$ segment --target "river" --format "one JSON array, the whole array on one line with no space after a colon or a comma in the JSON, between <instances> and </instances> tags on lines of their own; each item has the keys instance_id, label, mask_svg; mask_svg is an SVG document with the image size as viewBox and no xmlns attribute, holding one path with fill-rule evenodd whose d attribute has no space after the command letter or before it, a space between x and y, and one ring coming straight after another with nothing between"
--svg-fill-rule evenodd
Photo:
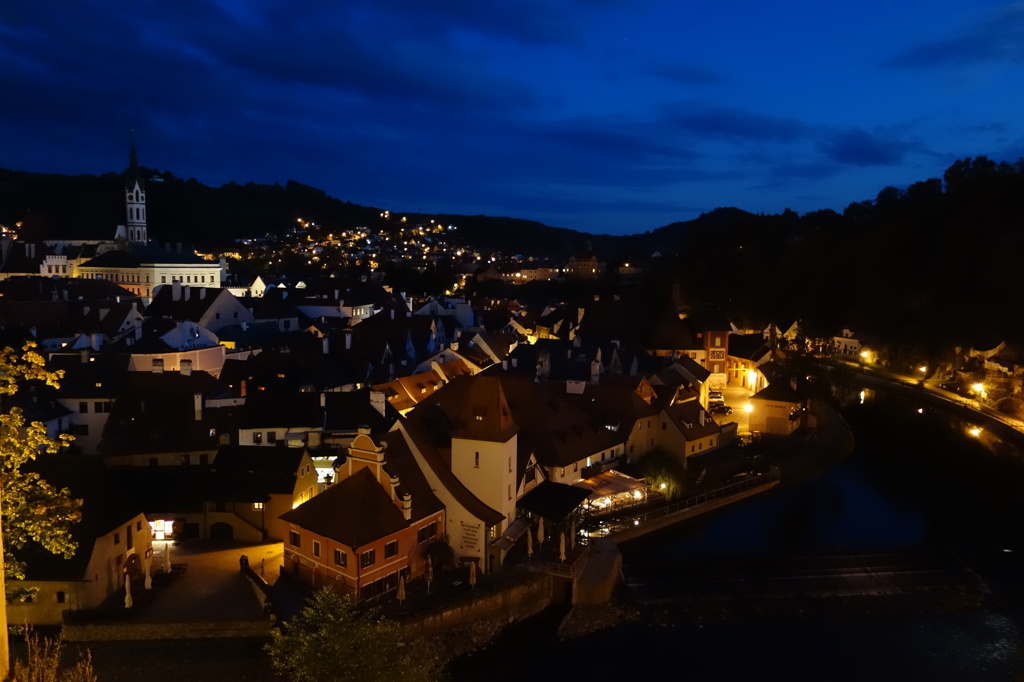
<instances>
[{"instance_id":1,"label":"river","mask_svg":"<svg viewBox=\"0 0 1024 682\"><path fill-rule=\"evenodd\" d=\"M1024 613L1020 578L1024 572L1024 457L983 431L971 435L971 425L903 397L886 396L868 391L863 403L856 401L842 410L857 439L853 454L813 477L622 546L627 587L632 566L662 562L670 574L674 562L709 556L753 557L788 552L944 551L957 556L986 583L991 593L977 606L941 610L890 608L886 596L867 599L866 607L844 612L796 609L779 614L739 609L735 618L702 621L668 603L656 618L621 625L568 642L557 641L552 634L558 613L548 613L509 631L490 647L452 665L452 680L561 680L568 677L605 679L650 674L688 680L776 679L797 680L1019 680L1023 671Z\"/></svg>"}]
</instances>

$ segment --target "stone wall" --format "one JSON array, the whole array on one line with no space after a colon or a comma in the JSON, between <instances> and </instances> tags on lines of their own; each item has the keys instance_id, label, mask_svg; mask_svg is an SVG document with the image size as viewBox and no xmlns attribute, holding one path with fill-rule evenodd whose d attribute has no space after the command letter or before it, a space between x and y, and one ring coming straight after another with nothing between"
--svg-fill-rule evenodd
<instances>
[{"instance_id":1,"label":"stone wall","mask_svg":"<svg viewBox=\"0 0 1024 682\"><path fill-rule=\"evenodd\" d=\"M135 622L80 624L65 624L63 628L63 640L71 642L159 640L227 638L239 637L250 638L271 637L271 627L269 621L212 622L164 623L141 623Z\"/></svg>"},{"instance_id":2,"label":"stone wall","mask_svg":"<svg viewBox=\"0 0 1024 682\"><path fill-rule=\"evenodd\" d=\"M509 622L537 613L551 603L552 581L550 576L538 575L525 582L503 588L470 601L451 605L441 610L420 614L412 614L399 618L406 640L435 636L449 630L489 619L497 619Z\"/></svg>"}]
</instances>

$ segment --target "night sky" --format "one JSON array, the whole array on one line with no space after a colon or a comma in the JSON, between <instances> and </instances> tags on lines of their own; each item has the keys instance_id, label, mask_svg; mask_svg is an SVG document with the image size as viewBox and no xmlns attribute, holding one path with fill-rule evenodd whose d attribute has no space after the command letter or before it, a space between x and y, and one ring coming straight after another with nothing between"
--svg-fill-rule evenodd
<instances>
[{"instance_id":1,"label":"night sky","mask_svg":"<svg viewBox=\"0 0 1024 682\"><path fill-rule=\"evenodd\" d=\"M300 181L339 198L392 210L515 216L591 232L636 233L727 205L765 213L845 208L851 202L874 198L880 189L939 176L957 158L981 155L1014 162L1024 154L1024 3L989 0L730 1L654 0L298 0L53 1L4 3L0 11L0 167L40 172L97 174L125 169L133 130L141 164L208 184Z\"/></svg>"}]
</instances>

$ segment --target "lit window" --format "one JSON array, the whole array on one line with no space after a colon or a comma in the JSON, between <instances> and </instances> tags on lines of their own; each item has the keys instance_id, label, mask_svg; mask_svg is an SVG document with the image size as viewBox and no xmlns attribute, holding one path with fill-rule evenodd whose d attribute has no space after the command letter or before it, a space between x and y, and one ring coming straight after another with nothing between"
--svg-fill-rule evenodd
<instances>
[{"instance_id":1,"label":"lit window","mask_svg":"<svg viewBox=\"0 0 1024 682\"><path fill-rule=\"evenodd\" d=\"M262 511L264 508L264 503L260 502L257 502L253 503L253 509L257 511Z\"/></svg>"}]
</instances>

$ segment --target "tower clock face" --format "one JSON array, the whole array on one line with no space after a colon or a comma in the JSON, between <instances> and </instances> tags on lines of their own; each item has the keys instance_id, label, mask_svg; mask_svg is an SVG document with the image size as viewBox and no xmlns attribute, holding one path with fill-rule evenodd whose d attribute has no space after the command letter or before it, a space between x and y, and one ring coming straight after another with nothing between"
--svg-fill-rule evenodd
<instances>
[{"instance_id":1,"label":"tower clock face","mask_svg":"<svg viewBox=\"0 0 1024 682\"><path fill-rule=\"evenodd\" d=\"M715 360L725 360L725 350L711 350L710 353L710 359Z\"/></svg>"}]
</instances>

